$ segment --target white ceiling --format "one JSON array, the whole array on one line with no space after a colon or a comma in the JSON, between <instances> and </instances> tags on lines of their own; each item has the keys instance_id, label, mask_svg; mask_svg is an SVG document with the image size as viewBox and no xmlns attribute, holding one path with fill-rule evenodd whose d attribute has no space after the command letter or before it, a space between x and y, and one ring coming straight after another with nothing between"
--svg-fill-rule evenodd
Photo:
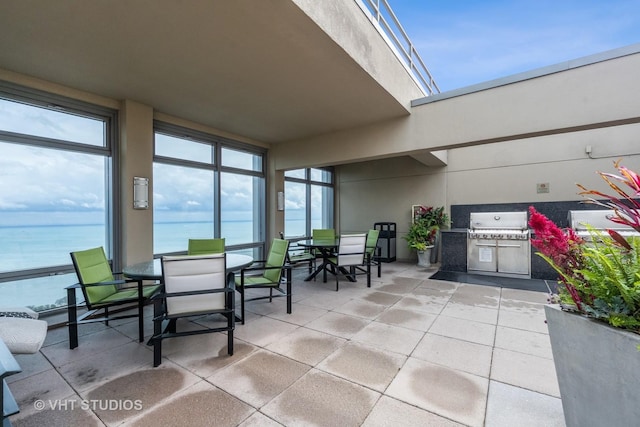
<instances>
[{"instance_id":1,"label":"white ceiling","mask_svg":"<svg viewBox=\"0 0 640 427\"><path fill-rule=\"evenodd\" d=\"M354 127L408 114L407 110L372 78L340 47L290 0L6 0L0 3L0 68L24 74L115 99L129 99L152 106L155 110L265 142L282 142Z\"/></svg>"}]
</instances>

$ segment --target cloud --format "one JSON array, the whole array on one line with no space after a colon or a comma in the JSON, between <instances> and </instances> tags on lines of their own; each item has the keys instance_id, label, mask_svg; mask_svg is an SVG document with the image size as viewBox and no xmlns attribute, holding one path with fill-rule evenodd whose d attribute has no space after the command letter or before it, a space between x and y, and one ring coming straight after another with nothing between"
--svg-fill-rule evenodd
<instances>
[{"instance_id":1,"label":"cloud","mask_svg":"<svg viewBox=\"0 0 640 427\"><path fill-rule=\"evenodd\" d=\"M392 0L391 5L403 26L441 89L450 90L570 60L635 43L640 41L640 2L633 0L603 2L590 0L582 1L495 1L419 2L407 0Z\"/></svg>"}]
</instances>

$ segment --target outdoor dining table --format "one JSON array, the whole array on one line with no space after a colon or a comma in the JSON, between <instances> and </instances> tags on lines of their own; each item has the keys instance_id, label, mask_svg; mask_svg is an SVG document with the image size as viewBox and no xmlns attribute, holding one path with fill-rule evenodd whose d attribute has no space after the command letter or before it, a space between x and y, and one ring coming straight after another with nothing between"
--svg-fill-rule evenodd
<instances>
[{"instance_id":1,"label":"outdoor dining table","mask_svg":"<svg viewBox=\"0 0 640 427\"><path fill-rule=\"evenodd\" d=\"M157 258L150 261L146 261L124 267L123 272L126 277L136 280L162 280L162 272L161 259ZM227 272L237 271L249 266L253 263L254 259L249 255L230 253L226 253L226 266Z\"/></svg>"},{"instance_id":2,"label":"outdoor dining table","mask_svg":"<svg viewBox=\"0 0 640 427\"><path fill-rule=\"evenodd\" d=\"M322 257L322 261L321 265L317 266L316 270L306 277L304 280L309 281L315 278L319 273L323 272L323 281L327 282L327 276L326 274L328 267L333 265L329 262L329 258L335 257L335 252L339 245L339 238L334 239L317 239L301 240L296 242L298 246L304 247L314 251L319 251ZM342 267L341 270L345 275L349 281L355 282L357 280L345 270Z\"/></svg>"}]
</instances>

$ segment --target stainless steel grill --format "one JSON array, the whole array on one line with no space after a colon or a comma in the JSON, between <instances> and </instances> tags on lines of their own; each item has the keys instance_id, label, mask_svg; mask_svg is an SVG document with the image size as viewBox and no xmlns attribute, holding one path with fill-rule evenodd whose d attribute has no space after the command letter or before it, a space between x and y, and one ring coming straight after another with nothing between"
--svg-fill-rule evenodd
<instances>
[{"instance_id":1,"label":"stainless steel grill","mask_svg":"<svg viewBox=\"0 0 640 427\"><path fill-rule=\"evenodd\" d=\"M615 217L614 210L574 210L568 212L568 222L571 228L575 231L577 235L588 241L592 239L590 232L588 231L587 224L598 231L603 232L608 229L613 229L623 236L640 236L640 234L631 227L613 222L611 219Z\"/></svg>"},{"instance_id":2,"label":"stainless steel grill","mask_svg":"<svg viewBox=\"0 0 640 427\"><path fill-rule=\"evenodd\" d=\"M530 278L530 234L527 221L527 211L523 212L479 212L470 214L470 227L467 234L467 271L475 273L504 276Z\"/></svg>"}]
</instances>

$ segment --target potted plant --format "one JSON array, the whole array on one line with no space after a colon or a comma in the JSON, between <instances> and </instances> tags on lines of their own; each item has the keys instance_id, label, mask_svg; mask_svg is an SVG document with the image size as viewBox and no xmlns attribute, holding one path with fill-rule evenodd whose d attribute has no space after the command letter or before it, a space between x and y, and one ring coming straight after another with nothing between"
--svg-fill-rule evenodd
<instances>
[{"instance_id":1,"label":"potted plant","mask_svg":"<svg viewBox=\"0 0 640 427\"><path fill-rule=\"evenodd\" d=\"M552 295L552 302L560 303L544 306L565 417L566 426L603 425L635 425L640 418L640 405L636 404L640 377L640 237L624 237L612 229L605 234L591 229L591 241L586 242L569 229L563 230L530 206L530 225L535 236L531 242L538 252L559 274L559 292ZM620 175L598 172L616 194L609 195L578 185L587 201L615 211L613 222L628 225L640 233L640 204L636 199L640 194L640 175L615 163ZM633 191L629 194L617 184L625 184Z\"/></svg>"},{"instance_id":2,"label":"potted plant","mask_svg":"<svg viewBox=\"0 0 640 427\"><path fill-rule=\"evenodd\" d=\"M431 264L431 252L436 243L440 228L446 224L448 218L444 211L444 207L435 208L431 207L419 206L413 211L414 219L404 239L407 241L409 248L416 250L418 255L418 265L424 267L429 267Z\"/></svg>"}]
</instances>

